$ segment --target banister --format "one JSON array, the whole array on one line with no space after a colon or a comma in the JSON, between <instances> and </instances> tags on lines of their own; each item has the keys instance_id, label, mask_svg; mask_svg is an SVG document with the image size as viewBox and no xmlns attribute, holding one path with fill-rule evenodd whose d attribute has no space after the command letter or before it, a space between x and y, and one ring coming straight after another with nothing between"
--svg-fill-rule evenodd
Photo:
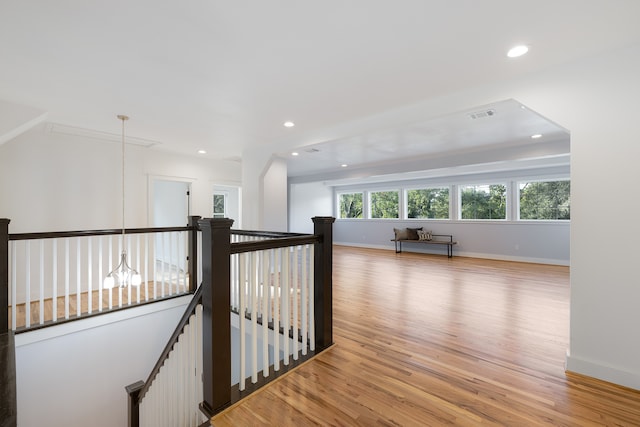
<instances>
[{"instance_id":1,"label":"banister","mask_svg":"<svg viewBox=\"0 0 640 427\"><path fill-rule=\"evenodd\" d=\"M241 242L231 243L231 254L239 253L284 247L308 244L315 244L320 242L320 237L313 235L294 235L296 236L275 238L265 240L261 240Z\"/></svg>"},{"instance_id":2,"label":"banister","mask_svg":"<svg viewBox=\"0 0 640 427\"><path fill-rule=\"evenodd\" d=\"M122 234L122 229L105 229L101 230L85 230L71 231L49 232L19 233L8 234L8 240L24 240L45 239L54 238L77 237L108 235L115 235ZM135 228L125 229L125 234L137 234L161 232L190 231L194 229L190 226L180 226L178 227L163 227L141 228Z\"/></svg>"},{"instance_id":3,"label":"banister","mask_svg":"<svg viewBox=\"0 0 640 427\"><path fill-rule=\"evenodd\" d=\"M232 229L230 234L237 235L249 235L253 236L274 238L283 237L288 237L303 236L306 234L302 233L280 232L271 231L251 230Z\"/></svg>"}]
</instances>

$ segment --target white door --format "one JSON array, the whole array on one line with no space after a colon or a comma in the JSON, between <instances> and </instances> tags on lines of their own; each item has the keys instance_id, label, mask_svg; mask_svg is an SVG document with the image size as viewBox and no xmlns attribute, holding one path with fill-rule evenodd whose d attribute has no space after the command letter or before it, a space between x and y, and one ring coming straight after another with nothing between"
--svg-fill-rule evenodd
<instances>
[{"instance_id":1,"label":"white door","mask_svg":"<svg viewBox=\"0 0 640 427\"><path fill-rule=\"evenodd\" d=\"M190 189L190 182L163 180L153 180L152 227L171 227L188 225ZM164 233L156 235L155 249L156 253L156 271L160 270L169 273L183 272L187 270L186 250L187 242L183 232L177 233Z\"/></svg>"}]
</instances>

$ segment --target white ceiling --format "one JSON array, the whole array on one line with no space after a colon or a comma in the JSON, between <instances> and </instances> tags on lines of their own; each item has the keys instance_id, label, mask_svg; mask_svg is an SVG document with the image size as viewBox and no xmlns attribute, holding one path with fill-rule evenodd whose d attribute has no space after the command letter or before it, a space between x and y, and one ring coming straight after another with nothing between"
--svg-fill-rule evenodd
<instances>
[{"instance_id":1,"label":"white ceiling","mask_svg":"<svg viewBox=\"0 0 640 427\"><path fill-rule=\"evenodd\" d=\"M404 172L409 171L410 163L418 163L415 169L426 168L426 162L436 157L441 165L444 157L456 157L468 164L470 155L480 161L487 161L477 156L478 151L499 150L506 155L506 149L525 148L529 159L569 154L569 131L543 117L515 100L505 100L465 111L385 129L368 132L352 137L328 140L320 143L308 145L293 151L277 153L287 159L289 176L304 180L352 175L354 169L361 170L365 164L367 171L366 176L378 173L380 167L389 166L387 173L400 169ZM495 155L491 160L516 160L512 158L500 158L505 156ZM529 147L547 147L532 154ZM402 164L401 168L392 167L391 163ZM344 173L343 168L349 168L349 173ZM360 179L365 176L355 175ZM451 164L448 167L461 165Z\"/></svg>"},{"instance_id":2,"label":"white ceiling","mask_svg":"<svg viewBox=\"0 0 640 427\"><path fill-rule=\"evenodd\" d=\"M192 0L185 2L159 0L114 0L109 2L72 0L0 0L0 100L48 113L47 120L63 128L76 128L95 133L119 134L120 126L116 113L132 116L127 125L127 135L155 143L151 148L195 155L202 148L213 158L239 158L245 150L265 147L283 155L301 143L304 135L445 94L530 73L582 57L640 42L640 0L455 0L327 0L314 2L294 0ZM328 162L374 163L400 157L420 156L450 150L473 150L510 141L520 144L534 128L542 127L539 133L552 134L564 130L528 111L502 110L501 104L489 139L486 131L472 132L464 124L467 112L426 123L414 123L404 128L384 129L318 146L324 159L290 164L291 175L316 173L332 166ZM505 57L506 50L518 42L531 46L530 54L516 60ZM518 113L524 121L498 123L499 118ZM292 119L297 126L287 130L281 124Z\"/></svg>"}]
</instances>

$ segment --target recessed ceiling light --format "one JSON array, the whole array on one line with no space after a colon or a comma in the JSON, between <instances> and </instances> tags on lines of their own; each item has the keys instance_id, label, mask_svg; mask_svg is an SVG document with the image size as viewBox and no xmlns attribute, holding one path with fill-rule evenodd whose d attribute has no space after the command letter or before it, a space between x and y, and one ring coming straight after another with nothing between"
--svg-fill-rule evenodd
<instances>
[{"instance_id":1,"label":"recessed ceiling light","mask_svg":"<svg viewBox=\"0 0 640 427\"><path fill-rule=\"evenodd\" d=\"M297 156L300 154L297 152L292 152L291 155L293 156Z\"/></svg>"},{"instance_id":2,"label":"recessed ceiling light","mask_svg":"<svg viewBox=\"0 0 640 427\"><path fill-rule=\"evenodd\" d=\"M201 154L205 154L207 153L206 150L198 150L198 153Z\"/></svg>"},{"instance_id":3,"label":"recessed ceiling light","mask_svg":"<svg viewBox=\"0 0 640 427\"><path fill-rule=\"evenodd\" d=\"M341 167L345 168L349 165L346 164L342 164Z\"/></svg>"},{"instance_id":4,"label":"recessed ceiling light","mask_svg":"<svg viewBox=\"0 0 640 427\"><path fill-rule=\"evenodd\" d=\"M535 134L530 136L532 137L530 138L534 139L538 139L542 137L544 135L540 134Z\"/></svg>"},{"instance_id":5,"label":"recessed ceiling light","mask_svg":"<svg viewBox=\"0 0 640 427\"><path fill-rule=\"evenodd\" d=\"M295 125L296 124L291 121L287 121L283 123L283 127L284 126L288 128L294 127Z\"/></svg>"},{"instance_id":6,"label":"recessed ceiling light","mask_svg":"<svg viewBox=\"0 0 640 427\"><path fill-rule=\"evenodd\" d=\"M507 56L511 58L515 58L523 55L527 53L529 49L527 46L523 45L519 45L512 48L508 51Z\"/></svg>"}]
</instances>

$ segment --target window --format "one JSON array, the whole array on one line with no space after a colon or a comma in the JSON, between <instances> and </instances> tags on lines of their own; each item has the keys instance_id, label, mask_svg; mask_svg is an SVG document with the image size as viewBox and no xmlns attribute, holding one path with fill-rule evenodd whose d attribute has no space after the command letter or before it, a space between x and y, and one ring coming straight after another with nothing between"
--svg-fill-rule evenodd
<instances>
[{"instance_id":1,"label":"window","mask_svg":"<svg viewBox=\"0 0 640 427\"><path fill-rule=\"evenodd\" d=\"M407 218L449 219L449 188L426 188L424 189L411 189L406 191L407 199Z\"/></svg>"},{"instance_id":2,"label":"window","mask_svg":"<svg viewBox=\"0 0 640 427\"><path fill-rule=\"evenodd\" d=\"M339 206L339 218L363 218L363 193L349 193L339 194L338 198Z\"/></svg>"},{"instance_id":3,"label":"window","mask_svg":"<svg viewBox=\"0 0 640 427\"><path fill-rule=\"evenodd\" d=\"M399 218L399 191L378 191L370 193L370 218Z\"/></svg>"},{"instance_id":4,"label":"window","mask_svg":"<svg viewBox=\"0 0 640 427\"><path fill-rule=\"evenodd\" d=\"M494 220L506 219L506 186L501 184L495 184L491 185L476 185L460 186L460 219L471 219Z\"/></svg>"},{"instance_id":5,"label":"window","mask_svg":"<svg viewBox=\"0 0 640 427\"><path fill-rule=\"evenodd\" d=\"M227 193L214 193L213 198L213 218L226 218L227 216L226 210L227 206Z\"/></svg>"},{"instance_id":6,"label":"window","mask_svg":"<svg viewBox=\"0 0 640 427\"><path fill-rule=\"evenodd\" d=\"M526 182L519 183L519 218L522 220L570 220L570 181L564 180L562 181Z\"/></svg>"}]
</instances>

